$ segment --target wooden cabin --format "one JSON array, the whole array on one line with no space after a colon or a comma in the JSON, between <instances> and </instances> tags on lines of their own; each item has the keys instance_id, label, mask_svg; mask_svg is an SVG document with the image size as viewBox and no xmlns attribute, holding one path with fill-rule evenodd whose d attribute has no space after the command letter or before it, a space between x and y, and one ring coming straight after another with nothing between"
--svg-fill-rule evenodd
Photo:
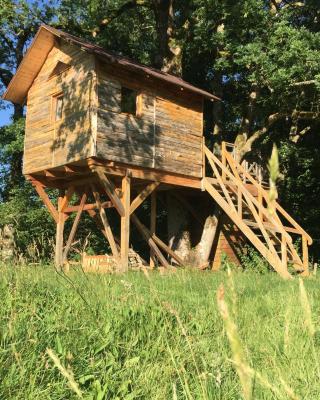
<instances>
[{"instance_id":1,"label":"wooden cabin","mask_svg":"<svg viewBox=\"0 0 320 400\"><path fill-rule=\"evenodd\" d=\"M312 240L294 220L278 210L283 215L276 220L267 215L267 195L261 184L239 164L225 145L219 158L204 145L203 130L203 100L220 101L217 97L176 77L113 54L83 40L43 24L39 30L4 95L4 99L27 106L23 167L23 173L32 183L57 223L56 263L62 264L68 253L82 212L86 211L94 218L100 217L98 222L111 247L114 257L121 258L123 266L127 263L131 220L150 245L153 260L168 267L168 259L162 253L167 254L179 264L183 263L180 257L155 234L155 210L150 230L141 223L133 212L150 194L155 199L155 190L192 189L193 195L208 196L223 213L220 232L215 239L216 246L214 266L218 265L222 251L234 260L238 257L233 245L240 241L234 239L239 233L255 246L274 268L287 277L288 258L305 271L307 263L307 246ZM118 243L114 237L105 210L113 206L119 213L121 221L121 238ZM289 237L290 228L292 233L302 236L304 253L302 259L294 250ZM64 222L73 211L77 214L67 242L64 247ZM58 208L54 207L45 190L48 186L60 189ZM80 204L71 206L69 202L75 192L80 196ZM284 227L282 217L289 221L290 227ZM94 203L87 203L92 191ZM257 229L262 231L262 241L258 238ZM279 243L281 256L276 247ZM108 200L102 201L104 194Z\"/></svg>"}]
</instances>

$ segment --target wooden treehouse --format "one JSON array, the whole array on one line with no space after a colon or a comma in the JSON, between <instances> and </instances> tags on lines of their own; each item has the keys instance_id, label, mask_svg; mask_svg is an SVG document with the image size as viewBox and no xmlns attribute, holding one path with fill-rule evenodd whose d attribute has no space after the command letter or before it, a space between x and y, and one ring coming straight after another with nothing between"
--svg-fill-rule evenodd
<instances>
[{"instance_id":1,"label":"wooden treehouse","mask_svg":"<svg viewBox=\"0 0 320 400\"><path fill-rule=\"evenodd\" d=\"M219 255L224 252L235 260L237 246L250 243L282 277L289 277L288 264L300 272L308 271L308 247L313 240L278 203L270 204L268 194L263 185L258 171L254 166L238 162L234 146L224 143L218 156L205 146L203 135L203 99L218 101L216 97L178 78L109 53L101 48L48 26L41 26L10 84L3 98L27 106L23 172L45 204L56 223L56 263L59 267L66 261L82 213L86 212L95 220L109 243L114 258L124 271L128 266L128 258L131 222L150 246L151 262L168 267L170 260L178 265L184 262L178 254L156 235L156 197L165 191L174 193L181 201L181 207L186 207L196 219L192 203L213 204L219 211L219 223L211 256L214 265L219 264ZM145 226L134 212L150 196L151 198L151 226ZM109 208L115 208L121 221L121 237L116 239L108 217ZM72 213L76 214L68 239L64 241L64 223ZM60 192L56 209L46 192L46 188L57 188ZM292 238L301 238L301 253L296 250ZM78 204L68 204L73 196L79 196Z\"/></svg>"}]
</instances>

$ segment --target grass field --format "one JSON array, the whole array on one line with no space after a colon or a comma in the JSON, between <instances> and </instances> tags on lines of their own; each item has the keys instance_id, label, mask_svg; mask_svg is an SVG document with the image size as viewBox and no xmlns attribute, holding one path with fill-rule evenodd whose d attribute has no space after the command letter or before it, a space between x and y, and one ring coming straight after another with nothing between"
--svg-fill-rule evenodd
<instances>
[{"instance_id":1,"label":"grass field","mask_svg":"<svg viewBox=\"0 0 320 400\"><path fill-rule=\"evenodd\" d=\"M162 276L156 272L148 276L137 272L124 275L85 275L80 271L65 276L57 274L52 267L3 267L1 269L0 292L1 296L0 355L0 399L70 399L80 397L87 399L242 399L320 399L320 354L319 317L320 305L319 280L315 277L304 280L304 285L297 279L287 283L272 273L261 275L253 273L219 273L183 271ZM217 306L217 288L224 284L225 297L220 289L220 302Z\"/></svg>"}]
</instances>

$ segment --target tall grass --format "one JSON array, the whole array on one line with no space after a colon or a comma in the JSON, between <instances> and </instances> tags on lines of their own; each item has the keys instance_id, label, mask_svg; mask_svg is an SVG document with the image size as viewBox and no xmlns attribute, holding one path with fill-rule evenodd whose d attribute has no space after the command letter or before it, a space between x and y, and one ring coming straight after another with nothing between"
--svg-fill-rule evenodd
<instances>
[{"instance_id":1,"label":"tall grass","mask_svg":"<svg viewBox=\"0 0 320 400\"><path fill-rule=\"evenodd\" d=\"M300 283L298 279L291 282L282 281L276 274L233 273L231 277L226 273L194 272L185 270L169 275L130 273L123 275L84 275L80 270L67 276L57 274L51 266L10 267L2 265L0 285L1 304L0 311L0 399L70 399L80 397L91 399L314 399L320 399L319 359L320 353L319 328L319 314L320 302L318 278L312 278ZM220 289L217 303L217 290L222 283L224 290ZM235 336L236 346L231 342ZM239 376L239 365L243 374Z\"/></svg>"}]
</instances>

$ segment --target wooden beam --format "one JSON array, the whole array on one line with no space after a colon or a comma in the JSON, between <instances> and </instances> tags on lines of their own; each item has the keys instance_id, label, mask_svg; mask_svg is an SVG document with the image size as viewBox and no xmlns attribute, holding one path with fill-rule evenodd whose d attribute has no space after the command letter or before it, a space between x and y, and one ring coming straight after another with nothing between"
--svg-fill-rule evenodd
<instances>
[{"instance_id":1,"label":"wooden beam","mask_svg":"<svg viewBox=\"0 0 320 400\"><path fill-rule=\"evenodd\" d=\"M104 172L102 168L96 168L96 173L99 178L102 185L107 194L122 218L125 214L125 211L122 203L116 192L116 190L113 183L108 179Z\"/></svg>"},{"instance_id":2,"label":"wooden beam","mask_svg":"<svg viewBox=\"0 0 320 400\"><path fill-rule=\"evenodd\" d=\"M87 194L85 193L84 193L81 198L80 204L70 232L65 248L63 253L62 262L64 263L66 260L73 241L74 239L75 234L77 230L79 223L87 198Z\"/></svg>"},{"instance_id":3,"label":"wooden beam","mask_svg":"<svg viewBox=\"0 0 320 400\"><path fill-rule=\"evenodd\" d=\"M120 236L121 244L121 262L123 271L128 271L128 258L129 250L130 228L130 192L131 186L130 177L126 176L122 178L122 203L124 210L124 214L121 218L121 238Z\"/></svg>"},{"instance_id":4,"label":"wooden beam","mask_svg":"<svg viewBox=\"0 0 320 400\"><path fill-rule=\"evenodd\" d=\"M153 191L151 194L151 213L150 230L150 234L152 235L156 233L156 226L157 206L157 196L156 191ZM154 258L155 254L152 248L150 250L150 267L153 269L155 267Z\"/></svg>"},{"instance_id":5,"label":"wooden beam","mask_svg":"<svg viewBox=\"0 0 320 400\"><path fill-rule=\"evenodd\" d=\"M68 188L70 185L71 182L73 184L71 185L75 187L89 185L93 183L94 184L100 181L96 175L97 174L89 173L87 176L79 177L79 179L74 179L73 177L72 181L67 181L62 185L64 188Z\"/></svg>"},{"instance_id":6,"label":"wooden beam","mask_svg":"<svg viewBox=\"0 0 320 400\"><path fill-rule=\"evenodd\" d=\"M170 256L181 266L185 265L184 264L183 260L169 247L158 237L154 234L150 236L159 247L160 247Z\"/></svg>"},{"instance_id":7,"label":"wooden beam","mask_svg":"<svg viewBox=\"0 0 320 400\"><path fill-rule=\"evenodd\" d=\"M67 190L65 195L61 203L61 211L64 212L65 212L65 209L68 205L73 195L75 190L74 186L70 186Z\"/></svg>"},{"instance_id":8,"label":"wooden beam","mask_svg":"<svg viewBox=\"0 0 320 400\"><path fill-rule=\"evenodd\" d=\"M61 189L60 191L58 201L58 217L56 229L56 235L55 256L55 265L58 270L62 269L63 261L63 239L64 231L65 217L63 212L61 212L61 206L64 195L63 191Z\"/></svg>"},{"instance_id":9,"label":"wooden beam","mask_svg":"<svg viewBox=\"0 0 320 400\"><path fill-rule=\"evenodd\" d=\"M97 204L97 207L99 211L100 217L110 245L113 256L118 259L119 257L118 249L117 248L112 231L108 220L104 209L101 204L99 192L96 189L94 185L92 185L92 190L95 200Z\"/></svg>"},{"instance_id":10,"label":"wooden beam","mask_svg":"<svg viewBox=\"0 0 320 400\"><path fill-rule=\"evenodd\" d=\"M56 209L52 203L50 199L44 189L42 185L38 183L33 183L33 185L39 196L40 197L52 216L56 223L58 223L59 219L58 211Z\"/></svg>"},{"instance_id":11,"label":"wooden beam","mask_svg":"<svg viewBox=\"0 0 320 400\"><path fill-rule=\"evenodd\" d=\"M201 178L193 177L174 173L170 173L162 171L149 168L140 167L136 167L128 164L118 163L112 163L112 162L94 159L88 159L88 165L94 172L99 166L106 173L111 175L124 176L128 172L132 178L134 178L152 181L157 181L159 182L177 186L182 186L194 188L201 189Z\"/></svg>"},{"instance_id":12,"label":"wooden beam","mask_svg":"<svg viewBox=\"0 0 320 400\"><path fill-rule=\"evenodd\" d=\"M79 205L74 205L76 206L69 206L64 209L64 212L67 213L77 212L79 208ZM83 211L93 210L97 209L97 204L95 203L85 204ZM113 208L114 206L111 201L108 201L101 203L102 208Z\"/></svg>"},{"instance_id":13,"label":"wooden beam","mask_svg":"<svg viewBox=\"0 0 320 400\"><path fill-rule=\"evenodd\" d=\"M152 182L143 189L132 202L130 208L130 214L132 214L144 201L160 184L160 182Z\"/></svg>"},{"instance_id":14,"label":"wooden beam","mask_svg":"<svg viewBox=\"0 0 320 400\"><path fill-rule=\"evenodd\" d=\"M158 247L152 238L151 238L149 230L144 226L136 216L135 214L131 214L131 219L144 238L152 249L156 255L161 264L166 268L169 268L170 266Z\"/></svg>"}]
</instances>

